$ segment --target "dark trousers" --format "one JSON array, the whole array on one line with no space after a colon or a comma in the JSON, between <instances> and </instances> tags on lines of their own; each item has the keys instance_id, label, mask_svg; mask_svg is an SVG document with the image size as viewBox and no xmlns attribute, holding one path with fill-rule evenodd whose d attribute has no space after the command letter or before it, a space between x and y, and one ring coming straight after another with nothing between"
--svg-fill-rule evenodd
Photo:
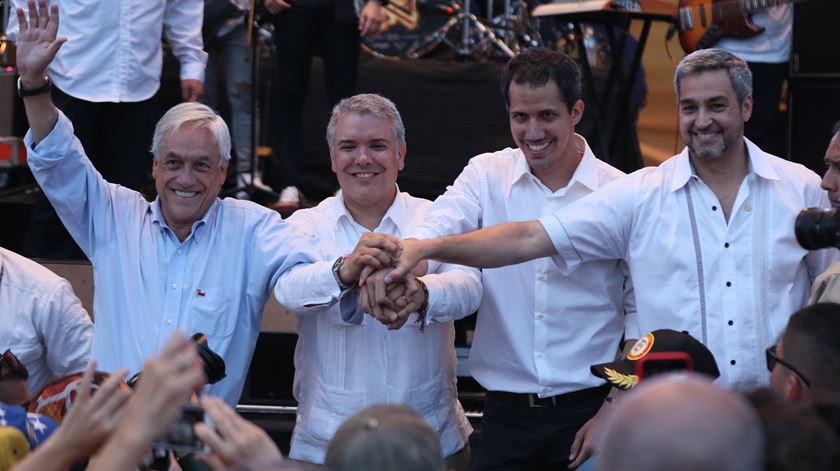
<instances>
[{"instance_id":1,"label":"dark trousers","mask_svg":"<svg viewBox=\"0 0 840 471\"><path fill-rule=\"evenodd\" d=\"M273 88L272 110L275 133L274 149L281 162L281 172L276 183L281 187L294 184L306 192L305 182L301 180L304 172L303 113L313 55L320 50L323 61L327 96L331 105L355 93L359 58L360 37L356 23L352 18L336 21L333 1L301 2L276 16L274 38L276 49L277 66Z\"/></svg>"},{"instance_id":2,"label":"dark trousers","mask_svg":"<svg viewBox=\"0 0 840 471\"><path fill-rule=\"evenodd\" d=\"M53 87L51 94L54 103L73 122L74 132L94 166L107 181L140 191L146 186L150 177L152 156L149 150L155 125L160 113L153 99L134 103L98 103L77 99ZM84 259L84 255L67 232L47 198L41 192L35 201L24 247L24 255L34 258L61 259Z\"/></svg>"},{"instance_id":3,"label":"dark trousers","mask_svg":"<svg viewBox=\"0 0 840 471\"><path fill-rule=\"evenodd\" d=\"M497 470L515 471L566 470L569 463L570 448L576 433L600 408L609 390L605 387L598 387L556 396L556 405L550 404L544 399L536 401L544 407L531 407L527 395L493 391L488 392L485 397L485 406L478 443L474 450L470 469L474 471Z\"/></svg>"},{"instance_id":4,"label":"dark trousers","mask_svg":"<svg viewBox=\"0 0 840 471\"><path fill-rule=\"evenodd\" d=\"M783 85L788 76L789 63L760 63L752 62L748 64L753 74L753 107L752 116L745 126L745 136L766 152L770 153L783 158L789 158L787 150L787 131L786 114L778 107L781 101Z\"/></svg>"}]
</instances>

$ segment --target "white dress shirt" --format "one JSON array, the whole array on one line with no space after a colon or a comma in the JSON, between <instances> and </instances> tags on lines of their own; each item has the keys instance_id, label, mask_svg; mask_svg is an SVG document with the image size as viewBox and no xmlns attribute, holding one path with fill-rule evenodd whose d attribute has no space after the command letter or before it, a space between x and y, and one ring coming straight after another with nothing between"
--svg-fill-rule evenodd
<instances>
[{"instance_id":1,"label":"white dress shirt","mask_svg":"<svg viewBox=\"0 0 840 471\"><path fill-rule=\"evenodd\" d=\"M84 370L90 355L93 328L90 318L68 282L51 271L35 262L8 250L0 247L0 330L0 354L7 349L11 350L26 367L29 373L28 386L31 393L36 395L49 380Z\"/></svg>"},{"instance_id":2,"label":"white dress shirt","mask_svg":"<svg viewBox=\"0 0 840 471\"><path fill-rule=\"evenodd\" d=\"M645 332L665 328L687 332L704 343L714 354L721 372L720 383L728 387L742 389L766 386L769 376L765 365L764 348L776 343L791 314L806 304L813 279L838 258L836 249L808 252L797 243L794 232L795 218L804 207L828 207L829 201L817 175L803 166L769 155L747 140L749 173L740 186L727 224L716 196L692 170L687 150L656 167L644 168L574 205L540 219L560 255L553 257L562 269L572 269L584 261L625 259L630 269L638 306L637 326L628 326L628 338L636 338Z\"/></svg>"},{"instance_id":3,"label":"white dress shirt","mask_svg":"<svg viewBox=\"0 0 840 471\"><path fill-rule=\"evenodd\" d=\"M200 331L207 336L210 348L223 357L226 363L227 378L209 387L209 393L220 396L230 404L238 402L259 331L264 305L281 273L298 265L319 260L317 244L283 221L277 213L250 202L228 198L215 201L202 218L193 224L191 234L181 243L162 217L159 198L150 204L137 192L106 182L93 167L72 132L70 121L59 110L59 120L50 134L33 149L31 131L24 137L29 153L28 163L35 177L71 235L93 264L95 290L94 301L94 334L92 354L101 370L112 371L125 366L131 375L141 369L146 358L158 353L175 329L190 335Z\"/></svg>"},{"instance_id":4,"label":"white dress shirt","mask_svg":"<svg viewBox=\"0 0 840 471\"><path fill-rule=\"evenodd\" d=\"M549 257L515 265L481 271L484 290L469 360L470 373L485 389L518 393L537 393L543 398L604 384L591 374L589 365L616 360L624 327L625 294L632 298L629 290L625 293L626 272L618 261L597 261L583 265L568 275L562 275ZM455 182L436 200L421 229L412 234L422 239L462 233L507 222L535 219L551 214L624 174L595 157L583 138L575 135L576 144L585 153L568 185L553 193L530 172L526 159L520 150L507 149L473 158Z\"/></svg>"},{"instance_id":5,"label":"white dress shirt","mask_svg":"<svg viewBox=\"0 0 840 471\"><path fill-rule=\"evenodd\" d=\"M323 462L326 449L338 426L361 408L381 403L398 403L407 405L424 418L440 436L444 455L450 455L465 447L472 429L457 398L453 320L471 314L478 306L482 291L478 269L441 264L438 273L421 277L429 291L427 324L421 333L413 315L400 330L390 331L369 315L352 316L356 308L355 295L342 296L331 268L337 256L350 254L362 235L369 230L355 222L340 197L330 197L314 208L296 211L287 221L313 237L320 237L323 242L323 260L282 276L275 291L279 302L296 314L299 337L295 354L294 395L299 402L298 417L291 444L290 457L317 463ZM375 231L402 237L421 223L432 202L399 192Z\"/></svg>"},{"instance_id":6,"label":"white dress shirt","mask_svg":"<svg viewBox=\"0 0 840 471\"><path fill-rule=\"evenodd\" d=\"M204 51L201 32L203 16L203 0L48 0L46 4L58 3L60 10L60 22L58 35L69 38L48 67L49 78L59 89L76 98L92 102L138 102L151 98L159 88L163 60L161 40L162 34L167 38L180 65L180 78L203 81L207 55ZM12 41L16 41L18 36L17 16L11 14L7 34ZM26 0L13 0L14 6L27 10Z\"/></svg>"}]
</instances>

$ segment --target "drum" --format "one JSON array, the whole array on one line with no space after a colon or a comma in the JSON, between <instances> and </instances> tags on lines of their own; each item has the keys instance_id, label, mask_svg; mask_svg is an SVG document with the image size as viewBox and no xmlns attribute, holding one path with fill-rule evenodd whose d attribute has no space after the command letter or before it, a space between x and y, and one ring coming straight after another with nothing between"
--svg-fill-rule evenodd
<instances>
[{"instance_id":1,"label":"drum","mask_svg":"<svg viewBox=\"0 0 840 471\"><path fill-rule=\"evenodd\" d=\"M362 39L362 49L375 57L395 60L402 59L416 59L426 54L436 47L445 37L447 30L447 22L455 17L453 10L445 0L393 0L383 9L386 16L383 32L377 35L368 35Z\"/></svg>"}]
</instances>

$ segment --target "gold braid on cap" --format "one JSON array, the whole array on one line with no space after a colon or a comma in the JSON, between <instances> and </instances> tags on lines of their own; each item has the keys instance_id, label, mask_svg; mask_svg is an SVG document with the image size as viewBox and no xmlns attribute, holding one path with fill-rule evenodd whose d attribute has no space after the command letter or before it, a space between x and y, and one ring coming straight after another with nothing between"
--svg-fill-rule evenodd
<instances>
[{"instance_id":1,"label":"gold braid on cap","mask_svg":"<svg viewBox=\"0 0 840 471\"><path fill-rule=\"evenodd\" d=\"M628 389L633 387L637 384L639 380L637 375L627 375L619 372L613 369L605 367L604 370L605 373L609 382L622 389Z\"/></svg>"}]
</instances>

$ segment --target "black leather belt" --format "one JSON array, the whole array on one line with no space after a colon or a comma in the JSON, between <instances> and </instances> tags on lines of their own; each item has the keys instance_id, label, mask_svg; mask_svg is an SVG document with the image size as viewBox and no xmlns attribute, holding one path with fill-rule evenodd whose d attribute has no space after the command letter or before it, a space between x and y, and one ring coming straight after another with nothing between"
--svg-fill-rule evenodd
<instances>
[{"instance_id":1,"label":"black leather belt","mask_svg":"<svg viewBox=\"0 0 840 471\"><path fill-rule=\"evenodd\" d=\"M486 394L486 400L494 400L515 408L535 408L564 406L569 405L583 401L596 400L603 400L606 396L610 389L610 384L602 386L575 391L568 393L547 397L541 397L537 394L531 393L513 393L501 391L488 391Z\"/></svg>"}]
</instances>

